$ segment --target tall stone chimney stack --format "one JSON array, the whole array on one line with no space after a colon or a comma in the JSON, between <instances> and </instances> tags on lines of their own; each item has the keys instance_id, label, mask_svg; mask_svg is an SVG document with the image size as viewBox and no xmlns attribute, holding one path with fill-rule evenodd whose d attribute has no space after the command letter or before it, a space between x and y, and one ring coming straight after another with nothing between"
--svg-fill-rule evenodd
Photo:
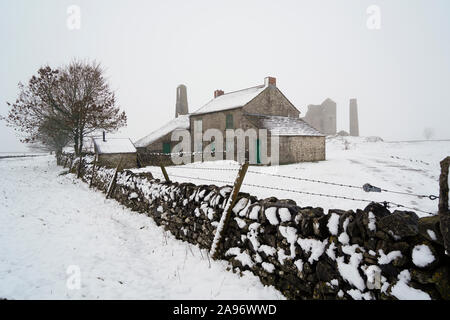
<instances>
[{"instance_id":1,"label":"tall stone chimney stack","mask_svg":"<svg viewBox=\"0 0 450 320\"><path fill-rule=\"evenodd\" d=\"M175 117L177 117L180 115L184 115L188 114L188 110L187 93L187 89L185 85L181 84L177 88L176 108Z\"/></svg>"},{"instance_id":2,"label":"tall stone chimney stack","mask_svg":"<svg viewBox=\"0 0 450 320\"><path fill-rule=\"evenodd\" d=\"M359 136L359 129L358 116L357 103L357 99L353 98L354 99L350 99L349 111L350 121L350 136Z\"/></svg>"}]
</instances>

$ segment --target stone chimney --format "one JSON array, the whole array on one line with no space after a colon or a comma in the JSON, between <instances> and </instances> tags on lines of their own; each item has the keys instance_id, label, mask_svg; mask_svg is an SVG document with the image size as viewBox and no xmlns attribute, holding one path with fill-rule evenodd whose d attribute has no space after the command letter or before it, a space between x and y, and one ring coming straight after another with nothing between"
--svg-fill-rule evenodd
<instances>
[{"instance_id":1,"label":"stone chimney","mask_svg":"<svg viewBox=\"0 0 450 320\"><path fill-rule=\"evenodd\" d=\"M350 136L359 136L359 129L358 116L357 99L350 99L349 112L350 128L349 132Z\"/></svg>"},{"instance_id":2,"label":"stone chimney","mask_svg":"<svg viewBox=\"0 0 450 320\"><path fill-rule=\"evenodd\" d=\"M216 98L224 94L224 91L222 90L215 90L214 93L214 98Z\"/></svg>"},{"instance_id":3,"label":"stone chimney","mask_svg":"<svg viewBox=\"0 0 450 320\"><path fill-rule=\"evenodd\" d=\"M264 84L265 86L269 86L269 85L277 87L276 86L276 79L275 77L271 77L269 76L264 79Z\"/></svg>"},{"instance_id":4,"label":"stone chimney","mask_svg":"<svg viewBox=\"0 0 450 320\"><path fill-rule=\"evenodd\" d=\"M188 110L187 93L187 89L185 85L182 84L177 87L176 102L176 108L175 117L177 117L180 115L185 115L189 113Z\"/></svg>"}]
</instances>

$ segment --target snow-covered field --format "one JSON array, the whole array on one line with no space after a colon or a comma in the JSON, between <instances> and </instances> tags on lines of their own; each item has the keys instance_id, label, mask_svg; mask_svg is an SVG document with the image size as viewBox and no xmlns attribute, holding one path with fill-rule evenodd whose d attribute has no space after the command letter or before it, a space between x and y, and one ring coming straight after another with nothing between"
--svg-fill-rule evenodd
<instances>
[{"instance_id":1,"label":"snow-covered field","mask_svg":"<svg viewBox=\"0 0 450 320\"><path fill-rule=\"evenodd\" d=\"M0 298L19 299L283 299L280 293L272 287L264 287L256 276L245 274L242 278L226 269L229 263L222 261L209 261L205 251L176 239L155 224L151 218L133 212L112 200L106 200L104 194L90 189L72 175L58 176L63 168L57 167L53 156L42 157L7 159L0 160ZM78 270L81 288L76 290Z\"/></svg>"},{"instance_id":2,"label":"snow-covered field","mask_svg":"<svg viewBox=\"0 0 450 320\"><path fill-rule=\"evenodd\" d=\"M420 216L428 216L425 212L437 213L438 201L406 195L386 192L376 193L372 192L368 193L360 189L343 187L271 176L264 173L311 179L358 186L362 187L366 183L388 190L424 195L439 195L439 187L438 182L440 171L439 162L445 157L450 155L450 141L396 142L384 142L372 137L338 137L327 140L326 153L327 160L314 163L303 163L273 167L259 167L251 166L246 176L241 191L263 198L274 196L281 199L294 199L299 206L320 206L326 210L334 208L341 209L351 209L364 208L369 202L357 201L296 193L244 185L250 184L332 195L342 196L373 201L387 201L426 212L415 211ZM231 161L217 161L215 162L194 163L183 166L166 168L172 181L191 182L198 184L212 184L208 181L188 179L177 177L181 176L226 181L232 184L238 171L194 169L199 168L238 169L238 163ZM159 167L147 167L133 171L150 171L158 178L164 179ZM392 205L391 209L403 210ZM215 185L225 185L218 181Z\"/></svg>"},{"instance_id":3,"label":"snow-covered field","mask_svg":"<svg viewBox=\"0 0 450 320\"><path fill-rule=\"evenodd\" d=\"M223 261L209 261L205 250L175 239L154 223L152 219L131 211L112 200L106 200L104 194L91 189L72 175L57 176L64 169L57 167L53 156L29 158L0 159L0 298L19 299L35 298L40 299L142 299L284 299L273 287L264 287L255 276L246 272L242 278L226 270L229 264ZM379 201L390 201L436 213L438 202L405 195L386 193L369 193L359 190L258 174L267 173L321 180L361 186L366 183L390 190L412 193L438 195L439 160L450 154L450 141L408 142L384 142L363 138L335 138L327 141L327 160L316 163L305 163L275 167L250 167L244 183L254 184ZM362 202L293 193L243 185L242 190L262 198L271 196L294 199L301 206L320 206L326 208L353 209L365 207L366 203ZM239 168L235 162L222 162L198 163L176 168L170 167L166 169L173 181L188 181L200 184L210 182L180 178L175 175L231 181L235 179L236 172L224 170L202 170L206 168ZM79 269L81 289L73 289L74 280ZM148 167L138 171L148 170L160 176L160 168ZM423 217L427 213L416 212Z\"/></svg>"}]
</instances>

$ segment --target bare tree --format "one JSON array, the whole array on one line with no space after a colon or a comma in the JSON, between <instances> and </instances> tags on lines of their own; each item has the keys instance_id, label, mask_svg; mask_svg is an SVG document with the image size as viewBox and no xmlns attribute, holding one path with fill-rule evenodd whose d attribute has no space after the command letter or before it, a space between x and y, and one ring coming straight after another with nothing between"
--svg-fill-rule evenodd
<instances>
[{"instance_id":1,"label":"bare tree","mask_svg":"<svg viewBox=\"0 0 450 320\"><path fill-rule=\"evenodd\" d=\"M102 130L110 132L118 129L126 124L126 117L125 112L120 112L119 108L115 106L115 95L110 89L103 74L104 72L99 63L95 63L90 64L77 61L76 60L62 70L61 75L62 82L61 89L64 100L64 105L70 106L69 111L71 122L72 134L74 142L74 148L77 155L81 152L83 145L83 141L84 137L98 130Z\"/></svg>"},{"instance_id":2,"label":"bare tree","mask_svg":"<svg viewBox=\"0 0 450 320\"><path fill-rule=\"evenodd\" d=\"M428 127L424 129L423 135L426 140L430 140L434 135L434 129L429 127Z\"/></svg>"},{"instance_id":3,"label":"bare tree","mask_svg":"<svg viewBox=\"0 0 450 320\"><path fill-rule=\"evenodd\" d=\"M58 129L58 123L54 123L50 120L46 120L48 121L43 122L39 128L37 134L37 142L32 144L33 148L52 152L54 151L58 160L59 160L65 146L72 140L72 137L67 131Z\"/></svg>"},{"instance_id":4,"label":"bare tree","mask_svg":"<svg viewBox=\"0 0 450 320\"><path fill-rule=\"evenodd\" d=\"M7 102L8 105L12 107L6 119L7 124L20 133L21 141L25 143L39 143L39 130L42 125L56 121L57 115L54 110L56 105L55 98L57 95L57 89L59 85L58 72L47 66L39 69L37 75L33 75L26 86L19 82L19 95L14 104ZM62 128L63 123L59 123L57 128ZM69 127L63 129L69 131Z\"/></svg>"},{"instance_id":5,"label":"bare tree","mask_svg":"<svg viewBox=\"0 0 450 320\"><path fill-rule=\"evenodd\" d=\"M97 62L90 63L78 61L74 61L67 66L57 69L46 66L38 70L38 74L30 79L27 86L19 84L20 93L18 99L12 104L8 103L11 107L6 122L21 133L23 142L40 142L44 144L62 145L65 139L69 137L73 142L76 155L80 155L83 147L83 138L88 135L98 130L110 132L126 125L126 115L116 105L114 92L110 90L109 86L103 74L105 72Z\"/></svg>"}]
</instances>

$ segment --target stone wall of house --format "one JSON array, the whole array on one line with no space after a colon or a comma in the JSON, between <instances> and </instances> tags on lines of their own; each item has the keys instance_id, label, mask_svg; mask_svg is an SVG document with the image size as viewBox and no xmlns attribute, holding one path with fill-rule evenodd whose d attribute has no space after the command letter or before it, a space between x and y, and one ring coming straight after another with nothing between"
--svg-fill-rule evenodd
<instances>
[{"instance_id":1,"label":"stone wall of house","mask_svg":"<svg viewBox=\"0 0 450 320\"><path fill-rule=\"evenodd\" d=\"M326 147L325 138L324 136L282 136L279 138L280 150L283 150L283 155L280 159L280 164L285 164L302 162L309 161L318 161L325 160Z\"/></svg>"},{"instance_id":2,"label":"stone wall of house","mask_svg":"<svg viewBox=\"0 0 450 320\"><path fill-rule=\"evenodd\" d=\"M277 87L273 86L269 86L269 87L242 108L244 113L255 114L260 114L282 116L286 116L291 117L298 118L300 113L298 109L289 101Z\"/></svg>"},{"instance_id":3,"label":"stone wall of house","mask_svg":"<svg viewBox=\"0 0 450 320\"><path fill-rule=\"evenodd\" d=\"M293 201L274 198L260 199L245 193L239 193L224 239L218 245L223 258L229 261L234 272L250 271L259 277L262 283L274 286L289 299L394 299L414 296L418 299L450 299L450 259L444 251L438 216L419 219L414 212L396 210L391 212L380 204L372 203L363 210L330 210L326 214L322 208L300 207ZM206 249L210 248L227 200L231 194L232 186L197 185L186 183L164 183L144 173L138 175L126 170L118 174L116 186L111 196L123 205L150 217L180 240L187 241ZM114 173L113 169L99 168L94 175L93 186L105 192ZM86 182L90 181L92 172L91 160L86 158L80 175Z\"/></svg>"},{"instance_id":4,"label":"stone wall of house","mask_svg":"<svg viewBox=\"0 0 450 320\"><path fill-rule=\"evenodd\" d=\"M241 128L242 108L236 108L234 109L226 110L222 111L196 115L197 114L191 114L190 119L190 127L192 137L194 132L194 122L202 119L202 128L204 133L209 128L219 129L225 137L226 123L226 115L232 115L233 117L234 129Z\"/></svg>"},{"instance_id":5,"label":"stone wall of house","mask_svg":"<svg viewBox=\"0 0 450 320\"><path fill-rule=\"evenodd\" d=\"M190 120L191 146L192 152L197 150L194 145L195 121L202 120L202 134L208 129L219 129L224 139L223 144L223 150L226 151L225 139L226 137L226 119L227 115L232 115L233 119L233 129L241 128L242 112L242 108L234 108L236 109L226 110L221 112L217 112L197 115L194 114L190 116ZM207 141L203 141L202 146L202 150L212 142ZM224 154L223 158L226 158L226 155Z\"/></svg>"},{"instance_id":6,"label":"stone wall of house","mask_svg":"<svg viewBox=\"0 0 450 320\"><path fill-rule=\"evenodd\" d=\"M116 168L119 163L121 158L122 160L121 167L126 169L131 168L136 168L137 166L137 157L136 153L119 153L117 154L99 154L98 157L98 161L101 166L103 166L111 168Z\"/></svg>"},{"instance_id":7,"label":"stone wall of house","mask_svg":"<svg viewBox=\"0 0 450 320\"><path fill-rule=\"evenodd\" d=\"M153 151L149 150L146 148L137 148L138 158L138 162L140 167L151 166L170 166L174 165L172 158L170 154L164 154L163 155L162 150Z\"/></svg>"}]
</instances>

